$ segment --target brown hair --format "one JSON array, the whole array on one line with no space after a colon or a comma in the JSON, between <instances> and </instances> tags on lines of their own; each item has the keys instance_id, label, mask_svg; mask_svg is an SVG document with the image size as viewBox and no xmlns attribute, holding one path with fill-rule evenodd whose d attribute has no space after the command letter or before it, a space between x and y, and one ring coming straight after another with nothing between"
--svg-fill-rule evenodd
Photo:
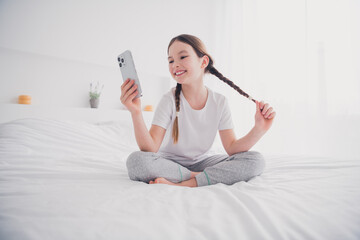
<instances>
[{"instance_id":1,"label":"brown hair","mask_svg":"<svg viewBox=\"0 0 360 240\"><path fill-rule=\"evenodd\" d=\"M190 45L195 51L198 57L200 58L206 55L209 59L208 65L205 69L204 73L210 73L214 75L227 84L233 88L242 95L256 103L257 102L253 99L230 80L222 75L217 69L213 67L214 62L211 56L207 52L205 46L202 41L198 38L192 35L186 34L181 34L181 35L174 37L170 42L168 46L168 53L170 47L175 41L179 41ZM180 110L180 94L182 86L178 83L176 87L175 93L175 97L176 111L179 112ZM178 123L178 116L176 116L173 127L172 132L172 136L176 145L179 136Z\"/></svg>"}]
</instances>

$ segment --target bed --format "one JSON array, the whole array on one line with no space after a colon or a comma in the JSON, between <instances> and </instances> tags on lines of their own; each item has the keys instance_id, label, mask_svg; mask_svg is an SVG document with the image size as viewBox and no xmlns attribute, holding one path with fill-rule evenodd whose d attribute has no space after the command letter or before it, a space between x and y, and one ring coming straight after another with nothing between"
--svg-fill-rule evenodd
<instances>
[{"instance_id":1,"label":"bed","mask_svg":"<svg viewBox=\"0 0 360 240\"><path fill-rule=\"evenodd\" d=\"M4 122L0 124L0 240L67 239L258 239L360 239L360 158L350 159L317 157L305 155L265 155L267 165L263 174L246 182L240 182L230 186L222 184L196 188L179 187L160 184L153 185L132 181L128 178L125 160L131 152L138 150L133 132L130 115L124 114L114 121L100 121L93 123L84 121L29 117ZM222 151L217 144L213 149L214 153ZM148 116L145 121L150 124L152 116Z\"/></svg>"}]
</instances>

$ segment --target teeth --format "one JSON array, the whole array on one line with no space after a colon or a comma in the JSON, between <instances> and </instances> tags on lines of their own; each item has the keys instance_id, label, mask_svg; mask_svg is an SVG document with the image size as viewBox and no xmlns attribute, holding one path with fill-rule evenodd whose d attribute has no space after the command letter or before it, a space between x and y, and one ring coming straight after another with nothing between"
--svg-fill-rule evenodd
<instances>
[{"instance_id":1,"label":"teeth","mask_svg":"<svg viewBox=\"0 0 360 240\"><path fill-rule=\"evenodd\" d=\"M176 72L175 75L179 75L185 72L186 71L182 71L180 72Z\"/></svg>"}]
</instances>

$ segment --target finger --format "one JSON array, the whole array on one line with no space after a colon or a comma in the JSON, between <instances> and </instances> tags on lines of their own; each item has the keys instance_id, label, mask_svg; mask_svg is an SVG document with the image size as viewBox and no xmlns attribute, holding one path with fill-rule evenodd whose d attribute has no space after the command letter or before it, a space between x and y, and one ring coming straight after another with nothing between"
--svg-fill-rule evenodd
<instances>
[{"instance_id":1,"label":"finger","mask_svg":"<svg viewBox=\"0 0 360 240\"><path fill-rule=\"evenodd\" d=\"M272 119L276 116L276 112L272 112L269 116L268 119Z\"/></svg>"},{"instance_id":2,"label":"finger","mask_svg":"<svg viewBox=\"0 0 360 240\"><path fill-rule=\"evenodd\" d=\"M121 88L121 98L124 97L124 96L128 90L129 86L130 85L128 85L131 79L128 78L122 85Z\"/></svg>"},{"instance_id":3,"label":"finger","mask_svg":"<svg viewBox=\"0 0 360 240\"><path fill-rule=\"evenodd\" d=\"M129 78L126 84L125 83L123 90L126 92L131 88L135 81L130 79Z\"/></svg>"},{"instance_id":4,"label":"finger","mask_svg":"<svg viewBox=\"0 0 360 240\"><path fill-rule=\"evenodd\" d=\"M129 96L126 100L126 103L129 103L133 101L138 93L137 89L136 91Z\"/></svg>"},{"instance_id":5,"label":"finger","mask_svg":"<svg viewBox=\"0 0 360 240\"><path fill-rule=\"evenodd\" d=\"M129 82L125 85L123 91L124 89L125 95L128 91L132 91L130 90L135 86L137 85L134 83L134 80L129 80Z\"/></svg>"},{"instance_id":6,"label":"finger","mask_svg":"<svg viewBox=\"0 0 360 240\"><path fill-rule=\"evenodd\" d=\"M120 98L121 100L126 92L123 90L123 87L121 87L121 93Z\"/></svg>"},{"instance_id":7,"label":"finger","mask_svg":"<svg viewBox=\"0 0 360 240\"><path fill-rule=\"evenodd\" d=\"M132 85L131 83L131 79L127 79L123 84L121 88L121 92L124 94L127 92Z\"/></svg>"},{"instance_id":8,"label":"finger","mask_svg":"<svg viewBox=\"0 0 360 240\"><path fill-rule=\"evenodd\" d=\"M271 106L266 112L264 116L266 118L272 113L273 109Z\"/></svg>"},{"instance_id":9,"label":"finger","mask_svg":"<svg viewBox=\"0 0 360 240\"><path fill-rule=\"evenodd\" d=\"M124 81L124 82L121 86L121 96L124 96L128 90L128 87L127 87L131 79L128 78L128 79Z\"/></svg>"},{"instance_id":10,"label":"finger","mask_svg":"<svg viewBox=\"0 0 360 240\"><path fill-rule=\"evenodd\" d=\"M261 110L262 110L264 106L264 102L262 100L259 104Z\"/></svg>"},{"instance_id":11,"label":"finger","mask_svg":"<svg viewBox=\"0 0 360 240\"><path fill-rule=\"evenodd\" d=\"M138 90L136 89L135 88L134 92L133 92L126 98L125 102L128 102L133 101L133 100L136 96L138 94Z\"/></svg>"},{"instance_id":12,"label":"finger","mask_svg":"<svg viewBox=\"0 0 360 240\"><path fill-rule=\"evenodd\" d=\"M120 98L121 102L124 104L125 98L124 100L124 96L126 93L127 92L123 90L123 86L121 89L121 93Z\"/></svg>"},{"instance_id":13,"label":"finger","mask_svg":"<svg viewBox=\"0 0 360 240\"><path fill-rule=\"evenodd\" d=\"M256 110L257 112L261 110L260 109L259 102L255 100L256 102Z\"/></svg>"},{"instance_id":14,"label":"finger","mask_svg":"<svg viewBox=\"0 0 360 240\"><path fill-rule=\"evenodd\" d=\"M264 116L269 107L269 104L265 104L262 109L262 113Z\"/></svg>"},{"instance_id":15,"label":"finger","mask_svg":"<svg viewBox=\"0 0 360 240\"><path fill-rule=\"evenodd\" d=\"M121 90L125 90L124 89L126 85L130 80L129 78L125 80L121 86Z\"/></svg>"},{"instance_id":16,"label":"finger","mask_svg":"<svg viewBox=\"0 0 360 240\"><path fill-rule=\"evenodd\" d=\"M127 99L130 95L134 93L134 91L136 91L138 86L136 84L129 88L128 91L125 93L124 98Z\"/></svg>"}]
</instances>

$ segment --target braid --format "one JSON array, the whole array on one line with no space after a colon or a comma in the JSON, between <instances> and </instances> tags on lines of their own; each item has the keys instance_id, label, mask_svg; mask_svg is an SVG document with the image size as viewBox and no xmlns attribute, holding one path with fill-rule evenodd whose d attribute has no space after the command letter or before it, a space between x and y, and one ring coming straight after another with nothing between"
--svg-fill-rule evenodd
<instances>
[{"instance_id":1,"label":"braid","mask_svg":"<svg viewBox=\"0 0 360 240\"><path fill-rule=\"evenodd\" d=\"M180 110L180 93L182 89L182 85L178 83L177 84L175 92L175 97L176 107L176 111L179 112Z\"/></svg>"},{"instance_id":2,"label":"braid","mask_svg":"<svg viewBox=\"0 0 360 240\"><path fill-rule=\"evenodd\" d=\"M179 135L178 122L178 118L177 114L180 110L180 94L182 87L182 85L178 83L177 84L175 92L175 95L176 111L177 112L176 115L172 131L172 136L174 140L174 144L176 144L178 140Z\"/></svg>"},{"instance_id":3,"label":"braid","mask_svg":"<svg viewBox=\"0 0 360 240\"><path fill-rule=\"evenodd\" d=\"M211 66L208 71L212 74L219 78L219 79L223 81L233 88L242 95L251 100L255 103L256 103L256 100L251 97L246 93L242 90L230 80L225 77L212 66Z\"/></svg>"}]
</instances>

